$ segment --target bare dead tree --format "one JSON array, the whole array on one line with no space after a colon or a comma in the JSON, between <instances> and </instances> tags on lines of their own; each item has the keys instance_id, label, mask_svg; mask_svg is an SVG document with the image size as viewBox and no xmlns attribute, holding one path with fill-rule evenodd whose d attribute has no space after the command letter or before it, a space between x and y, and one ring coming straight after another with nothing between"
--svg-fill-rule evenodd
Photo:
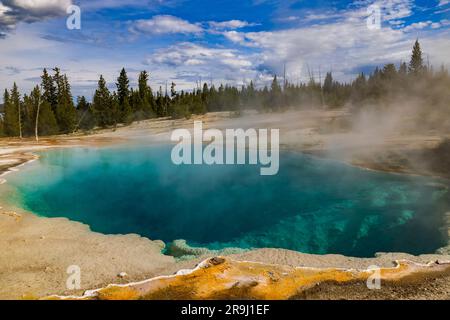
<instances>
[{"instance_id":1,"label":"bare dead tree","mask_svg":"<svg viewBox=\"0 0 450 320\"><path fill-rule=\"evenodd\" d=\"M321 70L321 66L319 66L319 81L321 96L321 103L323 108L325 103L324 99L324 95L322 81Z\"/></svg>"},{"instance_id":2,"label":"bare dead tree","mask_svg":"<svg viewBox=\"0 0 450 320\"><path fill-rule=\"evenodd\" d=\"M38 102L37 100L37 109L35 123L35 139L38 143L39 139L39 131L38 133L39 121L40 105L40 98Z\"/></svg>"},{"instance_id":3,"label":"bare dead tree","mask_svg":"<svg viewBox=\"0 0 450 320\"><path fill-rule=\"evenodd\" d=\"M19 138L21 139L23 138L22 134L22 130L21 115L21 104L19 100L18 109L18 116L19 132Z\"/></svg>"}]
</instances>

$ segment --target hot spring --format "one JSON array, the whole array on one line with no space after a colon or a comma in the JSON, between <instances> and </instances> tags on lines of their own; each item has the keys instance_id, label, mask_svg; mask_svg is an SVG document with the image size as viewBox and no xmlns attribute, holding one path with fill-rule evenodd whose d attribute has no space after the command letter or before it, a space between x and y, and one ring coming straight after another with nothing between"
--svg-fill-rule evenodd
<instances>
[{"instance_id":1,"label":"hot spring","mask_svg":"<svg viewBox=\"0 0 450 320\"><path fill-rule=\"evenodd\" d=\"M377 252L405 252L415 254L430 253L447 244L446 234L442 232L444 214L450 210L448 182L422 177L374 172L353 167L331 160L322 159L294 152L284 151L280 152L280 170L276 176L260 176L259 166L243 165L218 166L198 165L176 166L170 160L171 146L136 146L123 147L59 149L41 153L40 159L24 167L18 172L8 176L7 191L2 191L5 200L41 216L50 217L66 217L89 225L93 231L109 234L121 234L136 233L154 240L160 239L167 243L177 239L185 239L189 245L219 249L227 247L252 248L282 248L317 254L335 253L361 257L373 256Z\"/></svg>"}]
</instances>

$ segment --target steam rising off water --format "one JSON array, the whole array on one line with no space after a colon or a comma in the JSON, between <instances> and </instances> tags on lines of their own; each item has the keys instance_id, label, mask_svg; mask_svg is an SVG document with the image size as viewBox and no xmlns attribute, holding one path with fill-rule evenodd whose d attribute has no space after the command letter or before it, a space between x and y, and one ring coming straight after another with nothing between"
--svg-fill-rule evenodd
<instances>
[{"instance_id":1,"label":"steam rising off water","mask_svg":"<svg viewBox=\"0 0 450 320\"><path fill-rule=\"evenodd\" d=\"M159 239L168 242L178 239L186 239L188 244L216 249L227 247L253 248L268 247L282 248L317 254L336 253L354 256L372 256L377 252L397 251L416 254L432 252L445 245L446 239L440 229L443 223L443 215L450 207L447 184L427 178L396 175L366 171L329 160L320 159L292 152L280 152L280 173L275 176L259 176L259 166L174 166L170 159L171 146L129 146L119 148L97 149L87 148L55 150L41 154L42 158L8 177L8 187L13 189L12 197L9 192L9 200L17 203L26 209L47 217L65 217L88 224L94 231L110 234L136 233L154 240Z\"/></svg>"}]
</instances>

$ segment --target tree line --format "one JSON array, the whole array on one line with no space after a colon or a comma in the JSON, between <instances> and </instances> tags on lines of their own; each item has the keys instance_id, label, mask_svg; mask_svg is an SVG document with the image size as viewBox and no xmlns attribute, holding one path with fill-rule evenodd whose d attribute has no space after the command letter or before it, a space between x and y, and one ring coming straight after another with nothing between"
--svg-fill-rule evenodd
<instances>
[{"instance_id":1,"label":"tree line","mask_svg":"<svg viewBox=\"0 0 450 320\"><path fill-rule=\"evenodd\" d=\"M275 76L270 86L256 88L253 82L241 87L226 85L215 86L204 83L203 87L188 91L177 91L175 82L163 92L162 86L154 93L148 83L150 75L147 71L140 72L136 89L131 87L126 70L122 69L117 79L115 91L110 91L103 76L100 77L91 103L82 95L74 102L68 77L58 68L53 69L51 74L44 68L40 83L28 94L21 95L15 82L10 90L4 90L3 114L0 118L0 135L16 137L42 136L60 134L67 134L79 131L91 130L97 127L106 128L157 117L188 118L193 114L201 114L218 111L239 111L247 109L254 109L264 112L275 112L290 108L336 108L351 105L355 109L371 106L383 106L400 97L415 97L427 105L448 110L450 103L450 79L448 71L443 67L437 71L425 63L418 39L414 45L409 63L388 64L367 75L361 73L350 83L335 81L331 72L327 73L323 81L310 75L308 83L291 83L286 78L281 81Z\"/></svg>"}]
</instances>

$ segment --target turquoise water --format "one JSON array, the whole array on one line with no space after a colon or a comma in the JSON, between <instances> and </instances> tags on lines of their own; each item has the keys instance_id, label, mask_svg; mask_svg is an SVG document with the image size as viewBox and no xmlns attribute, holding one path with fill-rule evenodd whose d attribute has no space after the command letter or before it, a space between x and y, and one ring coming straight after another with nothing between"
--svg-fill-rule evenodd
<instances>
[{"instance_id":1,"label":"turquoise water","mask_svg":"<svg viewBox=\"0 0 450 320\"><path fill-rule=\"evenodd\" d=\"M426 178L370 172L329 160L319 159L293 152L282 152L280 156L280 170L277 176L259 176L259 166L174 166L170 160L170 146L130 146L103 149L87 148L62 149L42 153L41 159L23 168L16 174L8 176L8 187L14 190L8 194L9 200L18 203L26 209L47 217L65 217L88 224L94 231L110 234L134 233L168 242L178 239L186 239L188 244L216 249L227 247L256 248L261 247L277 247L318 254L337 253L354 256L373 256L374 252L399 251L416 254L432 252L447 242L440 229L443 224L443 214L450 208L448 185Z\"/></svg>"}]
</instances>

